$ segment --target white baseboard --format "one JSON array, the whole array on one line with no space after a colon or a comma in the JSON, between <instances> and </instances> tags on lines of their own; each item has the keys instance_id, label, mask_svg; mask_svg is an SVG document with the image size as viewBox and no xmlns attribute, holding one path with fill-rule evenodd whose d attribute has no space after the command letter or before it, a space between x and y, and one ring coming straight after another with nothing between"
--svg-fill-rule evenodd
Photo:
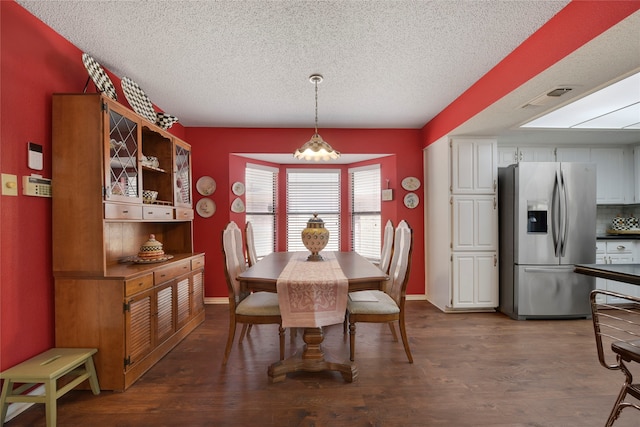
<instances>
[{"instance_id":1,"label":"white baseboard","mask_svg":"<svg viewBox=\"0 0 640 427\"><path fill-rule=\"evenodd\" d=\"M15 402L8 405L7 413L4 421L5 423L9 421L28 409L30 407L36 403L30 402ZM45 389L44 385L40 385L28 393L26 395L45 395Z\"/></svg>"}]
</instances>

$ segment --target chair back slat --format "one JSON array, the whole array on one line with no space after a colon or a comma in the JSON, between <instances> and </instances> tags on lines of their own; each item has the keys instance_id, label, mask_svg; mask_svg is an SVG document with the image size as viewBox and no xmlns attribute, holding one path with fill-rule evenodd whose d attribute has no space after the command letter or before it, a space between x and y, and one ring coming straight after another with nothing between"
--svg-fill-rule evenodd
<instances>
[{"instance_id":1,"label":"chair back slat","mask_svg":"<svg viewBox=\"0 0 640 427\"><path fill-rule=\"evenodd\" d=\"M391 260L392 256L394 237L394 227L392 221L388 220L385 226L383 238L383 245L381 249L381 253L380 268L383 272L388 273Z\"/></svg>"},{"instance_id":2,"label":"chair back slat","mask_svg":"<svg viewBox=\"0 0 640 427\"><path fill-rule=\"evenodd\" d=\"M611 343L625 343L630 349L634 349L640 355L640 298L610 291L594 290L591 294L591 309L598 355L600 364L606 368L616 370L620 368L617 356L611 349Z\"/></svg>"},{"instance_id":3,"label":"chair back slat","mask_svg":"<svg viewBox=\"0 0 640 427\"><path fill-rule=\"evenodd\" d=\"M228 286L230 303L232 298L234 305L244 298L240 293L240 284L236 277L247 269L244 257L242 235L240 230L235 222L231 221L227 226L223 232L223 251L225 258L225 274Z\"/></svg>"},{"instance_id":4,"label":"chair back slat","mask_svg":"<svg viewBox=\"0 0 640 427\"><path fill-rule=\"evenodd\" d=\"M255 242L253 230L251 222L247 222L245 226L245 238L246 246L247 260L250 267L256 264L258 260L255 247Z\"/></svg>"},{"instance_id":5,"label":"chair back slat","mask_svg":"<svg viewBox=\"0 0 640 427\"><path fill-rule=\"evenodd\" d=\"M393 248L393 255L391 260L388 274L389 280L386 285L385 291L394 299L399 306L403 305L406 294L406 288L408 281L411 263L413 244L413 231L405 220L402 220L395 230L395 234Z\"/></svg>"}]
</instances>

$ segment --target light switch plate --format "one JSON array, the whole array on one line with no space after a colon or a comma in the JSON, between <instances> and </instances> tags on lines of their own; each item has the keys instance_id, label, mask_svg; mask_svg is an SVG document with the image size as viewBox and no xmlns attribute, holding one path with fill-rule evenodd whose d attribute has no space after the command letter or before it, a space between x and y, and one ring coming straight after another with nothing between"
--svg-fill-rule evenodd
<instances>
[{"instance_id":1,"label":"light switch plate","mask_svg":"<svg viewBox=\"0 0 640 427\"><path fill-rule=\"evenodd\" d=\"M7 174L1 174L2 180L2 195L13 196L18 196L18 188L17 175Z\"/></svg>"}]
</instances>

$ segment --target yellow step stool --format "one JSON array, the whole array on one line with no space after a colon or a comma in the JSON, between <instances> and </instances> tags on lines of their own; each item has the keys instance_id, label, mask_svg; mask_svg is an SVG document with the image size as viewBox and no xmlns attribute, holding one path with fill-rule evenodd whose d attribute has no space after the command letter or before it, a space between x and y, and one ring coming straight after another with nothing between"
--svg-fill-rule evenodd
<instances>
[{"instance_id":1,"label":"yellow step stool","mask_svg":"<svg viewBox=\"0 0 640 427\"><path fill-rule=\"evenodd\" d=\"M84 348L53 348L0 373L0 379L4 380L0 401L0 426L4 423L9 403L18 402L45 403L46 427L56 427L57 399L84 381L88 379L93 393L96 395L100 393L99 383L96 374L92 356L96 353L98 349ZM22 395L21 393L39 384L44 384L45 390L44 395ZM58 389L57 380L66 375L75 375L75 379ZM23 384L14 389L14 384Z\"/></svg>"}]
</instances>

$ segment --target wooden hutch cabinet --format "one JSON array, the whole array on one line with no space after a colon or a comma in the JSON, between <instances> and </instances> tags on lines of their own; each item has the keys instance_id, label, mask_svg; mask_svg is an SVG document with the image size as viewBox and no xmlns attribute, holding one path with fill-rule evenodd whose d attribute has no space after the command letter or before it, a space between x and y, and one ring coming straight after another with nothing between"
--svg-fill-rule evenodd
<instances>
[{"instance_id":1,"label":"wooden hutch cabinet","mask_svg":"<svg viewBox=\"0 0 640 427\"><path fill-rule=\"evenodd\" d=\"M102 94L53 94L53 100L53 247L53 270L55 281L55 334L57 347L90 347L99 349L94 358L101 389L124 391L204 320L204 254L193 253L191 150L189 145ZM157 263L133 263L141 245L152 235L161 243L166 254L174 255L172 259ZM143 198L144 190L158 191L153 204ZM154 158L152 163L145 161L148 157Z\"/></svg>"}]
</instances>

